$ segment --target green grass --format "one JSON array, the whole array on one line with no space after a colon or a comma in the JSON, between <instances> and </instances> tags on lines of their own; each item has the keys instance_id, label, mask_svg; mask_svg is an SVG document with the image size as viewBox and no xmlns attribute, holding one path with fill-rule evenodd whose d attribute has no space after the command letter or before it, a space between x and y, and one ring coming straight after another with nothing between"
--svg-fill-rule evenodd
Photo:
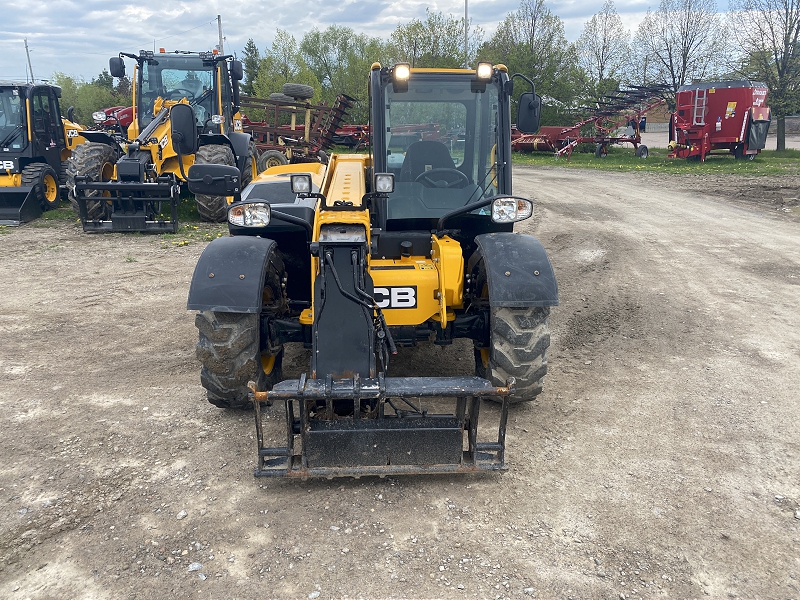
<instances>
[{"instance_id":1,"label":"green grass","mask_svg":"<svg viewBox=\"0 0 800 600\"><path fill-rule=\"evenodd\" d=\"M672 159L667 157L669 150L658 148L650 148L648 158L642 159L636 157L632 146L612 146L606 158L595 158L594 146L584 145L590 148L590 152L574 151L568 161L566 157L555 158L553 154L548 152L514 152L512 164L519 165L550 166L622 172L651 172L673 174L726 174L760 176L791 175L800 174L800 150L764 151L752 161L744 160L736 161L732 155L714 154L707 156L705 162L695 162L684 159Z\"/></svg>"},{"instance_id":2,"label":"green grass","mask_svg":"<svg viewBox=\"0 0 800 600\"><path fill-rule=\"evenodd\" d=\"M63 201L58 209L46 211L37 219L30 223L33 228L51 228L66 222L79 222L79 218L72 209L68 202Z\"/></svg>"}]
</instances>

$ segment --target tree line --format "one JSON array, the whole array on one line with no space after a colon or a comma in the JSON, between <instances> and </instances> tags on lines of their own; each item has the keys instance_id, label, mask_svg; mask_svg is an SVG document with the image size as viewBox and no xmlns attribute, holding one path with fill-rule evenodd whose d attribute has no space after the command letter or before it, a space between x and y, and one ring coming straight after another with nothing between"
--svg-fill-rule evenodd
<instances>
[{"instance_id":1,"label":"tree line","mask_svg":"<svg viewBox=\"0 0 800 600\"><path fill-rule=\"evenodd\" d=\"M539 0L521 0L518 10L508 13L490 37L471 21L427 9L424 17L397 26L386 39L355 32L352 28L336 25L312 30L299 37L279 28L271 45L261 50L251 37L240 55L244 66L243 93L263 97L280 90L284 83L310 84L316 92L312 102L331 103L342 92L358 100L348 117L352 123L367 123L367 75L373 63L409 62L414 67L458 68L484 60L507 65L510 73L519 72L530 77L544 101L542 124L563 125L574 123L574 110L622 86L666 85L669 108L674 107L674 95L680 86L694 82L745 78L766 83L770 91L768 103L778 121L778 149L784 146L784 116L800 112L800 0L731 0L728 13L716 13L716 0L661 0L656 10L649 10L635 32L627 32L612 0L606 0L599 12L586 21L581 36L573 43L567 41L563 21ZM88 83L57 73L53 80L63 88L62 103L75 105L77 118L85 121L92 111L109 105L130 104L130 82L114 80L106 71Z\"/></svg>"}]
</instances>

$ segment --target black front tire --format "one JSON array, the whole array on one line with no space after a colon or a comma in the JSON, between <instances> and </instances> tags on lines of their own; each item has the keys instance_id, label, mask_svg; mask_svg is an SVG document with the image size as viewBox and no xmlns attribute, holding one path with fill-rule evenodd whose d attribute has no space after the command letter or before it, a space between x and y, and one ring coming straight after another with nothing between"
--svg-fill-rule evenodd
<instances>
[{"instance_id":1,"label":"black front tire","mask_svg":"<svg viewBox=\"0 0 800 600\"><path fill-rule=\"evenodd\" d=\"M219 408L248 408L252 406L248 394L248 381L254 381L259 391L268 390L281 379L282 349L275 355L266 358L267 365L272 360L270 372L265 372L259 345L259 335L260 319L258 314L215 312L208 311L196 314L195 323L199 333L196 355L201 364L201 384L206 388L208 401Z\"/></svg>"},{"instance_id":2,"label":"black front tire","mask_svg":"<svg viewBox=\"0 0 800 600\"><path fill-rule=\"evenodd\" d=\"M46 211L58 208L61 201L58 181L59 177L55 170L48 163L32 163L25 167L22 172L21 177L22 185L27 187L29 186L33 188L32 193L40 205L42 209Z\"/></svg>"},{"instance_id":3,"label":"black front tire","mask_svg":"<svg viewBox=\"0 0 800 600\"><path fill-rule=\"evenodd\" d=\"M258 173L258 167L259 153L255 142L251 139L248 145L248 159L245 163L244 170L242 171L241 182L241 189L243 190L253 179L254 175Z\"/></svg>"},{"instance_id":4,"label":"black front tire","mask_svg":"<svg viewBox=\"0 0 800 600\"><path fill-rule=\"evenodd\" d=\"M477 376L487 379L495 386L505 386L508 378L513 376L516 381L516 393L510 397L510 403L519 403L533 400L543 390L543 379L547 372L547 362L546 351L550 344L550 333L548 320L550 307L529 307L521 308L491 307L490 312L490 344L488 348L475 347L475 371Z\"/></svg>"},{"instance_id":5,"label":"black front tire","mask_svg":"<svg viewBox=\"0 0 800 600\"><path fill-rule=\"evenodd\" d=\"M248 382L253 381L258 391L269 390L282 379L283 347L261 339L261 319L263 314L278 316L286 313L288 307L283 288L285 269L283 262L278 253L273 250L268 257L266 278L262 295L262 314L205 311L196 315L195 322L198 332L196 355L201 364L201 384L206 388L208 401L217 407L244 409L252 407L249 397Z\"/></svg>"},{"instance_id":6,"label":"black front tire","mask_svg":"<svg viewBox=\"0 0 800 600\"><path fill-rule=\"evenodd\" d=\"M204 221L217 222L224 222L227 217L228 202L226 196L214 196L202 194L195 194L195 199L198 212ZM217 164L237 166L233 152L229 146L217 144L208 144L199 148L195 156L195 164Z\"/></svg>"},{"instance_id":7,"label":"black front tire","mask_svg":"<svg viewBox=\"0 0 800 600\"><path fill-rule=\"evenodd\" d=\"M79 175L86 176L91 182L103 182L111 180L115 164L118 157L114 148L106 144L93 142L87 142L78 146L67 161L66 172L66 182L70 203L76 214L80 214L77 200L74 195L75 177ZM102 193L95 190L86 192L86 196L97 196L98 200L87 200L86 205L89 220L104 220L109 217L111 208L107 201L101 198Z\"/></svg>"}]
</instances>

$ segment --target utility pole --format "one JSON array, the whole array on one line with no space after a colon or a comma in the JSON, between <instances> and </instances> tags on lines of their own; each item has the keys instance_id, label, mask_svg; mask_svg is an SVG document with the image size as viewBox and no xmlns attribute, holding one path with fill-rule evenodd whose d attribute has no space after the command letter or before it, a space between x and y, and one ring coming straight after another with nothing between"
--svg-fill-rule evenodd
<instances>
[{"instance_id":1,"label":"utility pole","mask_svg":"<svg viewBox=\"0 0 800 600\"><path fill-rule=\"evenodd\" d=\"M464 22L465 20L464 29L464 67L469 69L468 42L468 0L465 0L465 13Z\"/></svg>"},{"instance_id":2,"label":"utility pole","mask_svg":"<svg viewBox=\"0 0 800 600\"><path fill-rule=\"evenodd\" d=\"M224 55L223 42L223 36L222 29L221 16L217 14L218 29L219 43L218 47L221 55Z\"/></svg>"},{"instance_id":3,"label":"utility pole","mask_svg":"<svg viewBox=\"0 0 800 600\"><path fill-rule=\"evenodd\" d=\"M24 38L24 43L27 57L28 67L30 74L32 84L33 83L35 83L34 76L32 70L32 69L29 50L27 42L27 38Z\"/></svg>"}]
</instances>

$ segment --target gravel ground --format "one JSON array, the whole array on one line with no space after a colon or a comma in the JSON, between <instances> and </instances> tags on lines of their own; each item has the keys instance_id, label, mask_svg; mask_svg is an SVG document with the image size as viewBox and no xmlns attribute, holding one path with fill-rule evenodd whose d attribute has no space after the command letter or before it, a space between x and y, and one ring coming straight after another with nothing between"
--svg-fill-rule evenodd
<instances>
[{"instance_id":1,"label":"gravel ground","mask_svg":"<svg viewBox=\"0 0 800 600\"><path fill-rule=\"evenodd\" d=\"M536 215L519 229L536 235L547 248L558 277L561 303L551 314L552 342L544 393L535 402L512 409L508 432L508 471L501 474L294 481L253 479L255 444L252 414L215 409L205 401L194 353L196 331L185 305L189 280L204 243L178 246L157 236L84 235L74 223L37 223L0 231L0 375L0 451L4 459L0 474L0 598L231 598L797 598L800 594L799 384L800 380L800 217L797 178L682 177L516 168L516 192L536 199ZM471 374L470 344L405 350L393 366L395 374ZM294 348L285 357L289 375L304 371L308 354ZM266 424L271 436L280 432L277 415ZM486 404L481 414L496 416L496 406Z\"/></svg>"}]
</instances>

